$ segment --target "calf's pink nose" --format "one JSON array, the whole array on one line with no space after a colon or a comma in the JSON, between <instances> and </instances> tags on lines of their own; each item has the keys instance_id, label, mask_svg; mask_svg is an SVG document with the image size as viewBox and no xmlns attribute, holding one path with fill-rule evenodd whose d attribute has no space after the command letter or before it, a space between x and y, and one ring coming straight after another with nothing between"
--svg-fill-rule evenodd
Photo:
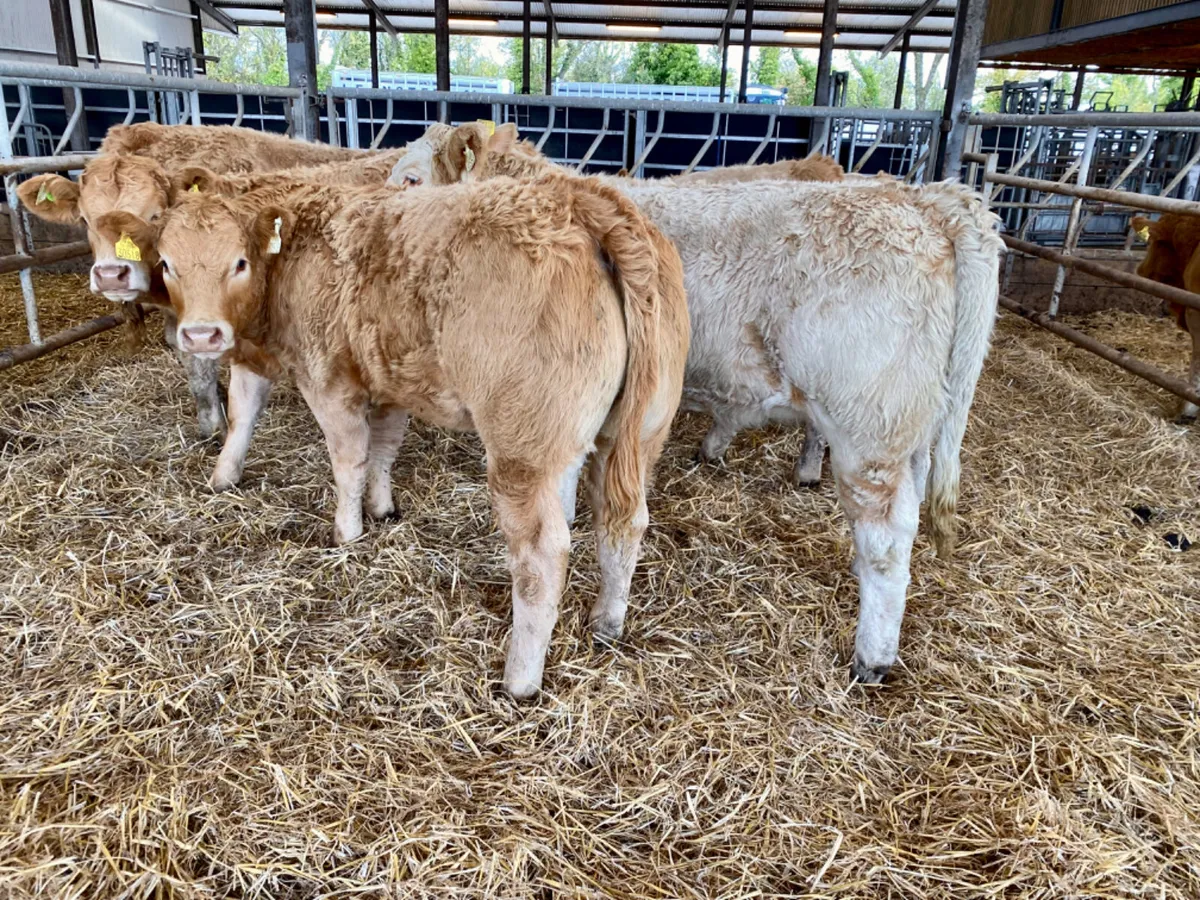
<instances>
[{"instance_id":1,"label":"calf's pink nose","mask_svg":"<svg viewBox=\"0 0 1200 900\"><path fill-rule=\"evenodd\" d=\"M100 289L109 288L124 288L128 287L131 269L128 264L96 264L93 268L97 285Z\"/></svg>"},{"instance_id":2,"label":"calf's pink nose","mask_svg":"<svg viewBox=\"0 0 1200 900\"><path fill-rule=\"evenodd\" d=\"M223 337L219 328L204 326L183 327L180 333L182 346L186 350L197 352L210 352L223 349Z\"/></svg>"}]
</instances>

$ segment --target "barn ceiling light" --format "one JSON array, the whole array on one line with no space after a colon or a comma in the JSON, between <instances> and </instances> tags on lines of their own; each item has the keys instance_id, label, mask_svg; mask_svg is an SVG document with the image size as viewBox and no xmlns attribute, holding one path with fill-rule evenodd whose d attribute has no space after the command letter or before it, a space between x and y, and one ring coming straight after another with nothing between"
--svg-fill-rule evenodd
<instances>
[{"instance_id":1,"label":"barn ceiling light","mask_svg":"<svg viewBox=\"0 0 1200 900\"><path fill-rule=\"evenodd\" d=\"M662 26L654 25L646 25L648 26L636 25L609 24L605 27L610 31L619 33L636 34L648 34L657 33L662 30Z\"/></svg>"},{"instance_id":2,"label":"barn ceiling light","mask_svg":"<svg viewBox=\"0 0 1200 900\"><path fill-rule=\"evenodd\" d=\"M455 18L451 18L447 20L451 27L457 27L461 28L468 27L495 27L499 24L498 20L467 19Z\"/></svg>"},{"instance_id":3,"label":"barn ceiling light","mask_svg":"<svg viewBox=\"0 0 1200 900\"><path fill-rule=\"evenodd\" d=\"M330 12L320 12L316 14L316 21L332 21L337 19L337 14Z\"/></svg>"}]
</instances>

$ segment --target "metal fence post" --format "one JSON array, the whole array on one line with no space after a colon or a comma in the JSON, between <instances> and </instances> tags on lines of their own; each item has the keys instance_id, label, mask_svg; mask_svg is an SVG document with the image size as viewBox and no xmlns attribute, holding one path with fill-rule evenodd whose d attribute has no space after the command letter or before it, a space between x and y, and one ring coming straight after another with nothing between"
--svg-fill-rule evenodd
<instances>
[{"instance_id":1,"label":"metal fence post","mask_svg":"<svg viewBox=\"0 0 1200 900\"><path fill-rule=\"evenodd\" d=\"M7 175L4 180L5 191L9 210L10 224L15 253L32 255L33 251L31 236L17 198L16 191L17 180L15 175ZM30 271L26 268L21 270L19 275L30 342L37 345L41 342L37 305ZM13 153L6 105L3 101L2 87L0 83L0 159L7 161L13 159Z\"/></svg>"},{"instance_id":2,"label":"metal fence post","mask_svg":"<svg viewBox=\"0 0 1200 900\"><path fill-rule=\"evenodd\" d=\"M1079 237L1083 198L1077 196L1072 199L1063 249L1063 255L1071 255L1075 250ZM1095 148L1098 132L1098 126L1093 126L1088 129L1076 176L1076 184L1081 187L1086 185ZM1057 269L1055 281L1049 304L1048 314L1052 318L1057 316L1062 291L1065 284L1067 270L1065 266L1060 264Z\"/></svg>"}]
</instances>

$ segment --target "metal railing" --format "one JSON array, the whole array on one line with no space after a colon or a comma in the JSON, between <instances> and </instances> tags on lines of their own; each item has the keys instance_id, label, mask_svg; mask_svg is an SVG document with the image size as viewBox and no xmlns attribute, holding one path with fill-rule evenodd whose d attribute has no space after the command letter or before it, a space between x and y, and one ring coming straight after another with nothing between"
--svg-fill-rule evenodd
<instances>
[{"instance_id":1,"label":"metal railing","mask_svg":"<svg viewBox=\"0 0 1200 900\"><path fill-rule=\"evenodd\" d=\"M1077 270L1188 308L1200 309L1200 296L1078 255L1089 218L1108 215L1121 223L1115 236L1129 250L1134 236L1128 224L1134 211L1200 215L1200 203L1193 199L1200 170L1200 113L1121 114L1103 113L1021 115L1005 114L972 116L971 152L963 153L968 182L978 186L991 206L1005 218L1007 254L1000 302L1001 306L1191 403L1200 404L1200 393L1190 384L1120 350L1108 346L1056 320L1069 269ZM1035 312L1006 296L1016 253L1051 261L1057 266L1047 312ZM1054 231L1036 226L1039 216L1059 216L1062 227ZM1013 141L995 139L1000 129L1021 129ZM1061 250L1041 245L1053 234L1061 235ZM983 137L988 128L995 129L990 140Z\"/></svg>"},{"instance_id":2,"label":"metal railing","mask_svg":"<svg viewBox=\"0 0 1200 900\"><path fill-rule=\"evenodd\" d=\"M431 121L458 123L484 118L500 123L515 122L520 133L557 163L600 172L624 168L636 177L662 176L725 165L803 157L818 150L837 157L848 169L885 172L914 180L924 180L936 157L941 115L930 111L744 105L631 98L452 93L333 87L325 92L323 126L331 143L352 147L396 146L417 137ZM823 139L812 140L826 122Z\"/></svg>"}]
</instances>

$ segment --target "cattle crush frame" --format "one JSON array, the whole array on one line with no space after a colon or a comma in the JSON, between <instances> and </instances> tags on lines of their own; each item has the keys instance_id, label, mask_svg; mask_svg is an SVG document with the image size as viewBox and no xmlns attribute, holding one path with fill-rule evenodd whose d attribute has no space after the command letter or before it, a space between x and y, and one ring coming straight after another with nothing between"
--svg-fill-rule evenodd
<instances>
[{"instance_id":1,"label":"cattle crush frame","mask_svg":"<svg viewBox=\"0 0 1200 900\"><path fill-rule=\"evenodd\" d=\"M1134 239L1127 210L1200 215L1200 203L1194 200L1200 168L1200 113L975 114L969 117L968 152L963 153L967 182L977 185L992 208L1005 217L1008 233L1001 235L1008 249L1000 307L1189 402L1200 405L1200 389L1141 360L1056 320L1068 270L1076 270L1189 308L1200 309L1200 296L1078 255L1086 237L1108 244L1118 237L1127 259ZM1025 306L1005 294L1016 253L1055 263L1056 278L1044 313ZM1047 216L1061 221L1062 247L1056 250L1026 239ZM1144 192L1119 189L1126 183L1136 183ZM1021 175L1027 167L1043 177ZM1106 225L1110 227L1087 230L1088 224ZM1002 170L999 163L1006 158L1010 164Z\"/></svg>"}]
</instances>

